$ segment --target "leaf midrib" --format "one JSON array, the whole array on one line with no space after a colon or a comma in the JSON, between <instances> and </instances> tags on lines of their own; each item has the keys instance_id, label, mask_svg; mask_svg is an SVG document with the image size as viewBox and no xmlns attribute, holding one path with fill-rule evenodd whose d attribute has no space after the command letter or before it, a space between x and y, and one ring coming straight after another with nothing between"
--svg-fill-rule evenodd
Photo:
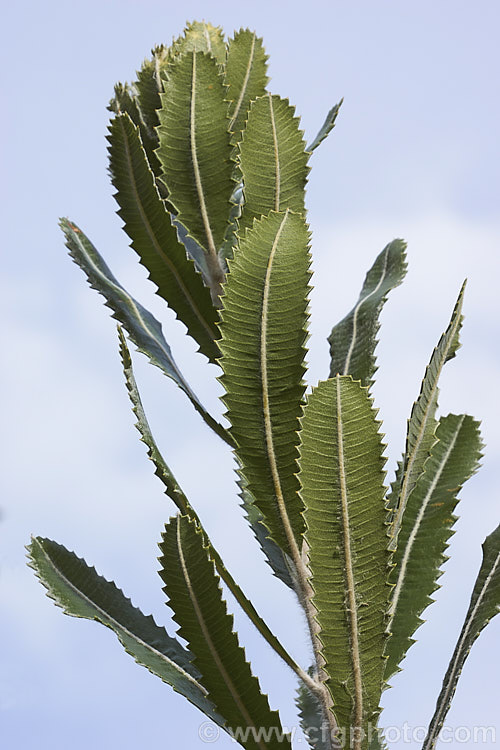
<instances>
[{"instance_id":1,"label":"leaf midrib","mask_svg":"<svg viewBox=\"0 0 500 750\"><path fill-rule=\"evenodd\" d=\"M253 63L255 51L256 33L254 32L252 36L252 44L248 62L240 94L232 117L229 126L229 130L232 131L239 114L244 98L248 84Z\"/></svg>"},{"instance_id":2,"label":"leaf midrib","mask_svg":"<svg viewBox=\"0 0 500 750\"><path fill-rule=\"evenodd\" d=\"M94 260L78 237L78 234L71 226L73 234L73 238L98 277L102 279L108 285L115 289L124 303L130 306L144 331L152 338L165 354L171 365L172 369L178 377L182 388L185 390L186 394L197 401L196 397L184 381L183 377L173 362L171 357L145 322L134 300L118 282L111 280L96 264Z\"/></svg>"},{"instance_id":3,"label":"leaf midrib","mask_svg":"<svg viewBox=\"0 0 500 750\"><path fill-rule=\"evenodd\" d=\"M465 419L465 415L462 415L456 429L451 442L443 457L441 462L434 475L433 479L419 510L418 515L408 539L400 566L398 578L393 591L393 596L388 614L390 618L387 630L390 630L403 585L409 559L426 510L429 502L440 479L449 458L454 448Z\"/></svg>"},{"instance_id":4,"label":"leaf midrib","mask_svg":"<svg viewBox=\"0 0 500 750\"><path fill-rule=\"evenodd\" d=\"M214 340L213 333L200 312L192 296L179 275L177 269L172 263L160 244L145 212L140 194L137 188L129 145L125 129L122 123L120 123L124 137L127 163L132 189L134 196L136 205L151 242L157 254L169 268L177 283L196 317L209 336L211 340ZM153 179L154 179L153 173L149 170ZM152 188L156 191L154 184Z\"/></svg>"},{"instance_id":5,"label":"leaf midrib","mask_svg":"<svg viewBox=\"0 0 500 750\"><path fill-rule=\"evenodd\" d=\"M269 92L268 96L270 111L271 128L272 128L273 145L275 165L275 174L276 178L275 187L275 202L274 211L280 211L281 175L279 153L279 148L276 127L272 95Z\"/></svg>"},{"instance_id":6,"label":"leaf midrib","mask_svg":"<svg viewBox=\"0 0 500 750\"><path fill-rule=\"evenodd\" d=\"M71 582L54 563L42 545L35 539L51 569L62 579L68 587L80 597L84 599L88 604L116 626L116 628L138 642L170 665L180 674L191 682L207 697L208 692L198 681L162 652L154 648L150 643L146 642L119 622L109 613L97 604Z\"/></svg>"},{"instance_id":7,"label":"leaf midrib","mask_svg":"<svg viewBox=\"0 0 500 750\"><path fill-rule=\"evenodd\" d=\"M137 421L135 425L139 432L141 441L146 445L149 457L155 466L155 473L164 485L166 494L170 497L181 512L189 517L198 524L204 535L206 543L210 550L217 572L243 610L249 617L255 626L268 643L304 683L314 687L314 683L306 672L301 669L289 655L261 617L251 602L233 579L203 528L196 512L190 504L186 496L170 471L160 452L152 434L145 412L134 375L130 355L123 333L119 327L120 348L128 392Z\"/></svg>"},{"instance_id":8,"label":"leaf midrib","mask_svg":"<svg viewBox=\"0 0 500 750\"><path fill-rule=\"evenodd\" d=\"M213 259L217 260L217 252L208 215L200 172L197 153L195 120L196 120L196 58L197 53L193 53L191 92L190 123L190 139L191 155L196 189L200 206L201 215L207 241L209 252Z\"/></svg>"},{"instance_id":9,"label":"leaf midrib","mask_svg":"<svg viewBox=\"0 0 500 750\"><path fill-rule=\"evenodd\" d=\"M344 375L349 374L350 361L353 353L357 334L357 319L359 311L368 299L378 292L381 287L384 280L387 269L388 262L389 248L387 247L385 251L384 267L382 271L380 279L376 287L366 296L361 299L355 307L353 315L352 336L351 341L344 365L343 372Z\"/></svg>"},{"instance_id":10,"label":"leaf midrib","mask_svg":"<svg viewBox=\"0 0 500 750\"><path fill-rule=\"evenodd\" d=\"M212 44L209 31L206 22L203 25L203 33L207 45L207 49L210 54L212 54Z\"/></svg>"},{"instance_id":11,"label":"leaf midrib","mask_svg":"<svg viewBox=\"0 0 500 750\"><path fill-rule=\"evenodd\" d=\"M267 347L269 300L273 264L279 241L289 214L287 209L275 237L269 257L264 284L262 304L261 327L260 368L262 391L262 401L264 428L267 452L278 508L284 531L294 561L297 565L301 557L287 511L274 447L272 417L271 419L267 359Z\"/></svg>"},{"instance_id":12,"label":"leaf midrib","mask_svg":"<svg viewBox=\"0 0 500 750\"><path fill-rule=\"evenodd\" d=\"M452 658L452 665L444 695L440 700L440 710L433 720L432 724L433 728L423 746L422 750L429 750L434 747L437 738L434 727L440 727L441 718L447 713L450 694L453 691L455 675L460 666L463 645L472 627L476 615L493 577L500 562L500 550L494 564L490 572L486 578L475 605L472 610L468 618L467 623L459 639Z\"/></svg>"},{"instance_id":13,"label":"leaf midrib","mask_svg":"<svg viewBox=\"0 0 500 750\"><path fill-rule=\"evenodd\" d=\"M177 545L181 567L188 593L206 644L213 658L217 668L241 715L246 722L248 727L256 728L245 706L241 700L239 694L226 670L217 650L213 642L209 632L195 593L192 586L184 555L180 531L180 515L177 518ZM267 746L258 740L258 745L262 750L266 750Z\"/></svg>"},{"instance_id":14,"label":"leaf midrib","mask_svg":"<svg viewBox=\"0 0 500 750\"><path fill-rule=\"evenodd\" d=\"M340 380L340 375L336 376L337 422L337 434L342 523L343 548L345 564L344 569L348 600L348 616L350 635L350 654L352 666L354 683L354 727L359 729L362 725L363 713L363 695L358 631L357 608L351 544L349 508L344 451L343 419ZM358 731L354 743L354 748L361 748L361 738Z\"/></svg>"},{"instance_id":15,"label":"leaf midrib","mask_svg":"<svg viewBox=\"0 0 500 750\"><path fill-rule=\"evenodd\" d=\"M461 303L456 312L456 316L455 323L450 332L448 343L443 352L440 361L434 380L421 423L417 436L413 450L406 466L399 496L399 505L392 526L392 536L398 533L400 528L402 515L404 511L409 494L408 489L409 478L420 446L424 437L427 425L438 388L439 377L446 362L448 353L455 339L456 332L460 325L461 321Z\"/></svg>"}]
</instances>

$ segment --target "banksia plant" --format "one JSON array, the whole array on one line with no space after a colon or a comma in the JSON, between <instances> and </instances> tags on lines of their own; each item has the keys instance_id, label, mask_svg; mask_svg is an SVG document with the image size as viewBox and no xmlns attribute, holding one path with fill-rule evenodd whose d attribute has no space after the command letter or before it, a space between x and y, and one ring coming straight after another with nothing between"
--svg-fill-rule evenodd
<instances>
[{"instance_id":1,"label":"banksia plant","mask_svg":"<svg viewBox=\"0 0 500 750\"><path fill-rule=\"evenodd\" d=\"M228 427L217 420L197 397L177 365L158 320L119 283L85 233L67 218L60 221L69 252L118 321L118 341L126 385L139 432L158 477L177 512L166 523L160 541L160 577L182 641L133 606L120 590L60 543L34 536L29 547L30 563L51 597L68 615L96 620L113 630L130 656L180 693L246 749L292 748L292 741L250 667L223 598L222 583L265 640L290 669L297 682L297 710L310 748L323 750L346 746L361 750L384 747L380 697L403 660L438 585L462 485L478 469L482 448L478 422L468 415L438 413L438 387L441 370L459 349L464 287L460 291L449 322L432 353L408 421L406 444L390 487L386 478L383 436L372 394L380 313L390 291L402 283L406 272L405 242L396 238L382 250L369 271L356 303L330 334L331 367L326 379L308 392L304 381L310 283L310 233L306 220L305 197L309 157L334 127L340 104L331 109L317 137L307 145L294 109L287 100L267 90L267 57L260 38L243 29L226 42L220 29L205 23L191 23L171 47L156 47L131 85L117 84L110 106L109 169L124 230L159 294L185 326L204 357L219 368ZM311 661L301 666L286 650L231 575L161 453L149 427L134 374L127 338L175 383L202 418L235 455L239 475L236 491L260 548L274 574L295 593L307 621ZM474 641L499 608L500 598L500 526L484 541L482 565L423 748L434 749L465 660Z\"/></svg>"}]
</instances>

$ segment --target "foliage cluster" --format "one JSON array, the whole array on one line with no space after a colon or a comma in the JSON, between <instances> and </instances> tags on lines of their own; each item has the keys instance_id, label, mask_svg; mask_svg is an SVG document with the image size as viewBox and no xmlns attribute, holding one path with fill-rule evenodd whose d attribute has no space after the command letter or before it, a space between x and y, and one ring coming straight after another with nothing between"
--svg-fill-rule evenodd
<instances>
[{"instance_id":1,"label":"foliage cluster","mask_svg":"<svg viewBox=\"0 0 500 750\"><path fill-rule=\"evenodd\" d=\"M248 663L222 596L221 580L267 642L299 678L298 709L311 749L328 750L343 740L356 749L384 747L383 730L377 731L382 690L398 670L435 590L453 527L459 490L478 467L482 448L478 423L465 414L438 415L438 380L443 367L457 352L462 321L463 287L446 329L432 354L408 422L406 445L390 490L385 487L384 446L371 393L380 313L389 292L403 281L406 270L405 243L395 239L382 250L369 270L356 305L330 332L331 366L329 377L306 394L304 381L310 275L309 232L304 213L309 156L334 127L340 104L332 109L316 138L307 146L292 105L267 90L267 58L260 38L243 29L226 42L219 27L193 22L170 47L156 47L139 71L134 85L116 85L108 137L110 173L126 234L160 295L184 325L206 359L219 367L229 428L218 422L198 399L176 364L160 324L115 278L94 245L72 221L61 220L69 252L119 321L119 346L127 387L140 435L164 489L179 511L166 524L161 538L160 576L184 644L131 604L121 591L61 544L36 536L29 547L30 561L51 597L70 615L97 620L114 631L128 653L180 693L250 750L292 747ZM301 667L279 642L230 574L153 439L140 397L124 330L137 348L178 385L205 422L233 449L238 464L240 496L248 521L274 574L295 593L308 623L312 664ZM463 664L476 637L498 610L500 599L500 526L485 540L483 561L423 750L434 748Z\"/></svg>"}]
</instances>

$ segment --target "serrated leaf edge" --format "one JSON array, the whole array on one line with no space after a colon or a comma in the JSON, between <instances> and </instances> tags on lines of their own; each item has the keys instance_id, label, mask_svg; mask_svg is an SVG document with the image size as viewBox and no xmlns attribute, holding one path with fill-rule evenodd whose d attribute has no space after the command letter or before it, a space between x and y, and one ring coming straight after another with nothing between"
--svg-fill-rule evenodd
<instances>
[{"instance_id":1,"label":"serrated leaf edge","mask_svg":"<svg viewBox=\"0 0 500 750\"><path fill-rule=\"evenodd\" d=\"M417 434L416 439L410 454L406 453L401 485L398 500L398 505L391 525L389 549L394 549L401 524L404 511L411 490L408 486L411 470L418 454L419 449L425 434L426 427L431 417L438 390L439 377L454 345L462 324L462 316L463 298L466 282L463 283L452 316L451 322L434 350L422 382L422 389L418 398L414 405L409 422L410 425L413 414L423 395L423 389L435 356L437 357L442 342L448 341L439 358L437 370L433 380L430 393Z\"/></svg>"},{"instance_id":2,"label":"serrated leaf edge","mask_svg":"<svg viewBox=\"0 0 500 750\"><path fill-rule=\"evenodd\" d=\"M137 188L128 139L122 123L123 118L128 118L138 137L151 178L152 186L160 202L161 200L156 184L155 176L148 163L141 135L138 127L134 125L127 112L116 117L120 124L126 153L127 167L130 182L136 201L135 201L143 223L151 243L156 253L170 270L189 305L193 313L210 338L214 339L214 332L209 326L200 312L196 303L185 284L177 269L161 246L145 211ZM147 278L155 285L157 294L164 299L159 290L158 284L152 279L150 271ZM175 310L169 305L178 320L188 327ZM149 271L143 259L139 256L140 263ZM111 143L111 127L107 140ZM194 272L194 264L193 260L188 260L193 266ZM119 215L125 222L120 209ZM115 199L119 192L114 194ZM110 144L108 151L112 148Z\"/></svg>"},{"instance_id":3,"label":"serrated leaf edge","mask_svg":"<svg viewBox=\"0 0 500 750\"><path fill-rule=\"evenodd\" d=\"M462 668L475 640L490 621L494 615L500 612L500 602L496 606L496 612L490 617L485 620L473 640L464 648L468 636L471 630L476 615L487 592L488 587L500 564L500 548L489 573L486 577L473 607L468 610L464 624L447 670L442 690L439 696L434 715L429 726L428 732L421 750L432 750L435 746L446 715L448 713ZM485 562L486 548L487 541L496 533L492 532L483 544L483 561L477 577L481 576L481 570ZM471 598L474 597L475 587L474 587ZM500 527L496 527L498 532Z\"/></svg>"},{"instance_id":4,"label":"serrated leaf edge","mask_svg":"<svg viewBox=\"0 0 500 750\"><path fill-rule=\"evenodd\" d=\"M77 596L83 598L94 609L101 613L108 620L112 622L116 625L117 630L114 631L121 642L123 643L117 631L118 630L125 633L172 666L174 668L194 685L207 697L208 691L192 676L162 652L154 648L151 644L144 641L116 620L73 584L55 565L43 546L41 538L32 536L32 544L36 544L43 554L45 559L51 568ZM61 604L49 583L45 581L39 573L36 563L33 558L30 547L26 547L28 554L28 565L35 571L35 575L46 590L48 597L66 614L73 616L67 612L65 606ZM94 566L89 566L96 575L99 575ZM151 614L149 617L155 622ZM130 599L126 600L132 604ZM136 658L135 662L140 663ZM107 579L103 579L108 583ZM145 667L150 671L149 667Z\"/></svg>"},{"instance_id":5,"label":"serrated leaf edge","mask_svg":"<svg viewBox=\"0 0 500 750\"><path fill-rule=\"evenodd\" d=\"M460 421L457 425L451 442L442 458L440 465L434 475L431 483L423 500L414 525L408 539L403 556L398 568L398 575L394 586L388 614L389 615L388 630L390 629L404 582L405 573L410 556L426 510L442 474L453 451L467 415L463 414L459 415ZM471 477L479 468L479 460L482 455L480 452L475 468L464 480L465 481ZM453 513L453 523L450 528L450 532L454 534L453 527L458 517ZM438 578L442 575L442 570L437 570ZM456 489L455 497L462 487L462 485ZM436 586L435 591L440 586ZM446 548L450 545L446 544Z\"/></svg>"},{"instance_id":6,"label":"serrated leaf edge","mask_svg":"<svg viewBox=\"0 0 500 750\"><path fill-rule=\"evenodd\" d=\"M229 123L228 129L232 132L240 111L245 95L250 77L255 54L255 48L257 39L256 32L252 32L252 44L247 66L241 90Z\"/></svg>"}]
</instances>

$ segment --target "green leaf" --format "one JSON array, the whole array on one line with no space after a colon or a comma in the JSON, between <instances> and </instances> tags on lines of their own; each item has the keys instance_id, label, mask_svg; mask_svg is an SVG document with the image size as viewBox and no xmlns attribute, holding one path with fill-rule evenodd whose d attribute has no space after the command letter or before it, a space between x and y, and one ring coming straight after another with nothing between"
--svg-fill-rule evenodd
<instances>
[{"instance_id":1,"label":"green leaf","mask_svg":"<svg viewBox=\"0 0 500 750\"><path fill-rule=\"evenodd\" d=\"M350 735L348 731L344 737L332 737L332 731L324 720L321 704L316 697L305 685L301 684L298 689L296 702L299 713L300 725L308 742L308 746L313 750L332 750L331 738L338 743L333 745L333 749L341 746L338 741L344 739L342 747L352 747L355 734ZM383 738L383 731L372 724L368 731L368 750L387 750ZM309 675L313 676L315 672L314 667L308 670Z\"/></svg>"},{"instance_id":2,"label":"green leaf","mask_svg":"<svg viewBox=\"0 0 500 750\"><path fill-rule=\"evenodd\" d=\"M247 739L239 739L241 745L252 750L268 748L290 747L290 743L283 733L277 712L271 711L266 696L261 693L258 681L252 674L243 649L239 645L237 636L233 631L233 617L228 614L214 566L204 542L204 536L193 520L179 515L166 525L160 548L162 553L160 574L165 584L164 590L167 596L176 621L180 626L179 635L186 640L191 651L194 655L194 663L202 675L201 680L217 710L227 720L225 725L230 733L247 728L269 732L270 741L256 740L250 731Z\"/></svg>"},{"instance_id":3,"label":"green leaf","mask_svg":"<svg viewBox=\"0 0 500 750\"><path fill-rule=\"evenodd\" d=\"M30 565L46 589L49 597L69 615L97 621L113 630L126 651L139 663L171 686L219 724L222 723L199 680L200 674L191 662L193 656L176 639L169 636L165 629L157 625L152 616L146 616L128 600L113 582L108 582L83 560L58 543L39 537L34 537L28 548Z\"/></svg>"},{"instance_id":4,"label":"green leaf","mask_svg":"<svg viewBox=\"0 0 500 750\"><path fill-rule=\"evenodd\" d=\"M201 274L207 286L210 286L210 274L205 251L193 238L189 236L186 228L174 217L172 217L173 222L178 234L180 240L184 246L189 257L191 257L195 264L197 269Z\"/></svg>"},{"instance_id":5,"label":"green leaf","mask_svg":"<svg viewBox=\"0 0 500 750\"><path fill-rule=\"evenodd\" d=\"M439 587L437 581L441 574L440 568L446 559L445 552L456 518L454 511L458 501L458 494L465 481L477 471L482 447L478 423L467 415L450 415L441 419L436 434L437 441L434 445L424 469L408 499L393 560L395 567L390 575L394 585L391 597L388 630L392 632L386 650L388 657L386 672L387 679L394 674L413 641L411 637L422 622L420 615L433 600L430 595Z\"/></svg>"},{"instance_id":6,"label":"green leaf","mask_svg":"<svg viewBox=\"0 0 500 750\"><path fill-rule=\"evenodd\" d=\"M214 340L219 336L216 324L218 314L211 301L210 292L195 269L194 263L187 257L185 247L179 242L175 228L157 190L154 176L149 166L139 132L127 114L117 116L111 123L108 137L109 145L110 168L113 184L117 191L115 197L120 207L118 213L124 222L126 231L142 263L149 270L149 277L157 286L158 292L186 326L189 334L196 340L202 353L213 363L220 353Z\"/></svg>"},{"instance_id":7,"label":"green leaf","mask_svg":"<svg viewBox=\"0 0 500 750\"><path fill-rule=\"evenodd\" d=\"M309 155L306 151L302 132L299 128L299 119L295 116L295 108L291 106L288 101L275 95L268 94L252 102L242 140L239 144L239 167L242 173L244 189L244 205L240 222L240 229L242 236L244 228L251 227L254 219L266 215L271 211L283 211L287 209L300 213L305 213L305 187L309 170L307 163Z\"/></svg>"},{"instance_id":8,"label":"green leaf","mask_svg":"<svg viewBox=\"0 0 500 750\"><path fill-rule=\"evenodd\" d=\"M141 112L140 112L135 92L132 86L127 83L123 84L119 82L114 87L114 96L110 101L107 109L116 114L127 113L136 126L140 127L144 125Z\"/></svg>"},{"instance_id":9,"label":"green leaf","mask_svg":"<svg viewBox=\"0 0 500 750\"><path fill-rule=\"evenodd\" d=\"M181 374L173 358L170 348L163 335L161 324L138 302L122 287L113 275L105 262L91 242L78 227L67 219L61 219L60 225L65 235L67 247L73 260L82 268L92 288L96 289L105 298L105 303L112 311L113 317L121 323L127 331L131 339L140 351L148 357L152 364L158 367L181 388L188 397L196 410L214 431L227 442L229 438L224 428L206 411Z\"/></svg>"},{"instance_id":10,"label":"green leaf","mask_svg":"<svg viewBox=\"0 0 500 750\"><path fill-rule=\"evenodd\" d=\"M189 502L169 467L164 460L151 431L144 409L133 371L132 360L122 329L118 326L120 356L122 362L127 390L132 406L133 412L137 419L135 426L139 432L141 441L146 445L148 455L155 468L155 474L163 484L167 495L181 512L186 513L191 509Z\"/></svg>"},{"instance_id":11,"label":"green leaf","mask_svg":"<svg viewBox=\"0 0 500 750\"><path fill-rule=\"evenodd\" d=\"M369 724L375 724L380 709L379 702L384 684L383 678L386 619L390 589L387 583L389 556L387 549L383 446L376 417L368 391L350 377L337 375L335 379L322 382L312 392L307 401L302 420L300 456L300 478L306 528L305 539L309 552L310 583L314 592L312 602L315 608L327 685L333 698L333 709L341 732L355 728L368 732Z\"/></svg>"},{"instance_id":12,"label":"green leaf","mask_svg":"<svg viewBox=\"0 0 500 750\"><path fill-rule=\"evenodd\" d=\"M301 684L298 689L296 702L299 713L300 724L311 750L331 750L330 733L330 727L325 723L322 707L318 699L305 685ZM312 677L314 674L314 668L307 670Z\"/></svg>"},{"instance_id":13,"label":"green leaf","mask_svg":"<svg viewBox=\"0 0 500 750\"><path fill-rule=\"evenodd\" d=\"M161 165L155 152L158 147L158 139L157 128L159 123L157 111L161 106L160 94L163 89L162 76L169 59L169 49L162 44L152 49L150 59L146 59L137 73L137 79L133 86L134 95L140 115L140 123L132 117L134 124L139 126L142 140L150 166L157 178L161 173Z\"/></svg>"},{"instance_id":14,"label":"green leaf","mask_svg":"<svg viewBox=\"0 0 500 750\"><path fill-rule=\"evenodd\" d=\"M422 750L432 750L435 746L446 716L450 707L463 666L473 644L487 624L500 610L500 524L493 533L488 536L483 544L483 560L472 594L470 604L463 627L444 679L442 689L437 701L436 709Z\"/></svg>"},{"instance_id":15,"label":"green leaf","mask_svg":"<svg viewBox=\"0 0 500 750\"><path fill-rule=\"evenodd\" d=\"M217 251L224 239L231 207L230 198L234 188L232 176L234 164L231 158L231 148L223 78L214 59L201 52L192 52L178 58L169 66L168 77L164 83L163 106L159 113L160 125L158 130L160 145L157 153L163 168L162 180L165 184L179 221L184 224L190 235L208 252L209 262L218 266Z\"/></svg>"},{"instance_id":16,"label":"green leaf","mask_svg":"<svg viewBox=\"0 0 500 750\"><path fill-rule=\"evenodd\" d=\"M296 664L260 616L253 605L230 574L210 540L201 523L199 518L160 452L154 439L145 414L133 371L132 362L123 332L119 326L120 351L127 388L132 405L133 411L137 419L136 427L141 435L141 439L148 449L148 455L155 467L155 474L162 481L167 495L181 512L197 523L204 537L204 541L215 564L217 571L240 606L247 616L267 642L296 673L300 671ZM266 550L270 547L271 541L267 540ZM275 555L281 551L276 546Z\"/></svg>"},{"instance_id":17,"label":"green leaf","mask_svg":"<svg viewBox=\"0 0 500 750\"><path fill-rule=\"evenodd\" d=\"M460 345L459 335L463 319L462 314L463 298L465 287L465 281L462 287L448 327L441 337L426 369L419 396L413 406L407 429L406 449L402 468L398 473L388 500L388 506L393 512L390 548L395 550L402 520L408 498L424 469L424 465L436 440L435 432L437 427L436 414L438 398L438 381L445 363L454 358Z\"/></svg>"},{"instance_id":18,"label":"green leaf","mask_svg":"<svg viewBox=\"0 0 500 750\"><path fill-rule=\"evenodd\" d=\"M159 166L159 162L156 156L155 151L158 146L158 138L156 132L149 127L144 118L144 113L141 108L136 86L127 84L117 83L114 88L115 94L111 101L107 109L119 115L127 114L135 125L140 131L141 137L147 156L148 162L153 172L158 175L160 170Z\"/></svg>"},{"instance_id":19,"label":"green leaf","mask_svg":"<svg viewBox=\"0 0 500 750\"><path fill-rule=\"evenodd\" d=\"M241 490L242 506L253 533L265 556L268 564L271 568L275 576L288 586L292 591L296 590L293 582L291 573L292 567L290 559L269 535L269 531L266 527L263 515L256 505L254 500L245 485L244 477L242 476L239 483Z\"/></svg>"},{"instance_id":20,"label":"green leaf","mask_svg":"<svg viewBox=\"0 0 500 750\"><path fill-rule=\"evenodd\" d=\"M307 297L310 277L309 234L303 217L288 211L284 213L273 213L257 222L241 241L230 268L223 301L220 348L223 373L220 379L226 391L223 398L242 471L255 502L274 541L295 560L301 545L304 525L296 475L299 420L305 386L303 382L307 311Z\"/></svg>"},{"instance_id":21,"label":"green leaf","mask_svg":"<svg viewBox=\"0 0 500 750\"><path fill-rule=\"evenodd\" d=\"M219 250L218 255L221 264L225 271L227 271L227 261L233 258L238 239L239 220L241 215L243 200L243 187L241 181L233 192L231 199L232 205L228 221L228 225L223 243Z\"/></svg>"},{"instance_id":22,"label":"green leaf","mask_svg":"<svg viewBox=\"0 0 500 750\"><path fill-rule=\"evenodd\" d=\"M326 138L335 126L336 119L344 99L341 99L339 103L334 106L328 113L322 126L313 140L307 147L307 152L312 153Z\"/></svg>"},{"instance_id":23,"label":"green leaf","mask_svg":"<svg viewBox=\"0 0 500 750\"><path fill-rule=\"evenodd\" d=\"M369 750L387 750L387 746L385 740L384 733L384 729L374 726L371 729L371 736L368 747L369 747Z\"/></svg>"},{"instance_id":24,"label":"green leaf","mask_svg":"<svg viewBox=\"0 0 500 750\"><path fill-rule=\"evenodd\" d=\"M258 97L263 96L268 82L267 69L267 56L264 49L262 39L257 37L254 31L240 29L228 43L227 57L225 75L225 82L227 86L227 98L231 103L229 109L230 124L229 128L233 136L231 141L235 144L241 139L241 133L245 125L250 102Z\"/></svg>"},{"instance_id":25,"label":"green leaf","mask_svg":"<svg viewBox=\"0 0 500 750\"><path fill-rule=\"evenodd\" d=\"M161 103L160 94L163 88L162 79L162 75L168 63L169 57L169 49L163 45L158 45L151 52L151 59L146 59L137 74L137 80L134 87L135 87L138 104L142 117L144 123L150 137L158 144L156 129L159 123L157 111L161 108Z\"/></svg>"},{"instance_id":26,"label":"green leaf","mask_svg":"<svg viewBox=\"0 0 500 750\"><path fill-rule=\"evenodd\" d=\"M407 270L405 249L407 244L398 239L389 243L379 255L366 277L357 304L346 317L334 327L329 337L331 360L330 376L351 374L355 380L361 380L362 384L370 387L373 382L373 376L377 368L374 352L377 344L377 334L380 326L379 317L389 291L401 284Z\"/></svg>"},{"instance_id":27,"label":"green leaf","mask_svg":"<svg viewBox=\"0 0 500 750\"><path fill-rule=\"evenodd\" d=\"M226 45L221 27L215 27L209 23L193 21L187 24L184 32L184 36L180 37L174 41L170 49L172 58L191 52L201 52L212 56L220 66L224 66L226 59Z\"/></svg>"}]
</instances>

